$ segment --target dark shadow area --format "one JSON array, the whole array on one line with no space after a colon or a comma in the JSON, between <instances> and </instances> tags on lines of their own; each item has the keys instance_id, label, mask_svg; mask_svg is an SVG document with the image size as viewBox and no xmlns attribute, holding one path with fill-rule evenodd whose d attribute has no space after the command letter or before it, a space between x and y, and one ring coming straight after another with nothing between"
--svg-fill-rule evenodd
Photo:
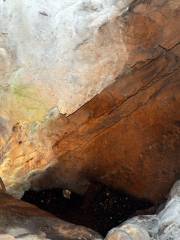
<instances>
[{"instance_id":1,"label":"dark shadow area","mask_svg":"<svg viewBox=\"0 0 180 240\"><path fill-rule=\"evenodd\" d=\"M69 194L68 190L64 195L62 189L58 189L44 190L36 192L31 190L26 192L23 197L22 200L33 204L44 210L49 212L62 219L72 223L85 226L90 228L104 235L112 228L115 227L124 221L133 216L138 212L138 214L144 213L142 210L151 208L153 205L148 201L136 198L124 192L120 192L109 188L101 184L95 184L90 186L90 187L86 194L82 196L74 193Z\"/></svg>"}]
</instances>

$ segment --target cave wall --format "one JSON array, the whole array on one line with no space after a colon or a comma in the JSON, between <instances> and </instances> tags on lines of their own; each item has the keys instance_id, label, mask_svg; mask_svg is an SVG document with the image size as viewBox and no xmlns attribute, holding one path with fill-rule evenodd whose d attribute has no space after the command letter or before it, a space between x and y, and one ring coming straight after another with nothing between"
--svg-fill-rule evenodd
<instances>
[{"instance_id":1,"label":"cave wall","mask_svg":"<svg viewBox=\"0 0 180 240\"><path fill-rule=\"evenodd\" d=\"M82 189L87 182L95 181L99 181L117 189L122 189L141 198L146 198L154 201L158 201L164 199L175 180L179 178L180 174L180 131L179 127L180 111L178 110L180 102L179 82L180 70L180 47L179 45L169 51L165 51L157 58L151 61L146 62L136 68L129 74L123 77L118 78L115 84L110 86L74 114L70 116L64 121L60 119L49 124L48 128L42 129L41 135L46 135L51 136L53 152L58 161L54 168L50 168L41 180L35 182L35 187L48 186L50 182L56 183L60 183L75 189Z\"/></svg>"},{"instance_id":2,"label":"cave wall","mask_svg":"<svg viewBox=\"0 0 180 240\"><path fill-rule=\"evenodd\" d=\"M101 4L97 1L70 1L67 6L63 1L57 6L57 1L49 2L49 6L45 5L45 1L32 2L28 1L18 2L1 1L1 39L1 105L0 110L1 146L0 155L1 159L0 174L6 186L8 192L17 197L22 196L23 192L31 187L37 189L52 187L66 187L77 192L84 192L91 181L99 181L118 189L123 189L137 196L157 201L165 197L173 182L178 178L180 173L179 117L179 40L180 2L175 0L152 1L122 1L105 1ZM11 28L13 20L15 27Z\"/></svg>"},{"instance_id":3,"label":"cave wall","mask_svg":"<svg viewBox=\"0 0 180 240\"><path fill-rule=\"evenodd\" d=\"M133 0L123 1L114 1L110 0L106 1L85 1L81 0L61 1L57 0L53 1L47 0L6 1L0 0L0 69L1 73L0 92L1 101L0 106L0 115L5 118L9 119L15 123L18 121L26 121L31 122L43 119L50 108L57 108L62 114L70 114L76 110L93 97L108 85L113 82L122 70L128 58L128 53L122 37L121 24L115 20L119 16L127 10L128 4Z\"/></svg>"}]
</instances>

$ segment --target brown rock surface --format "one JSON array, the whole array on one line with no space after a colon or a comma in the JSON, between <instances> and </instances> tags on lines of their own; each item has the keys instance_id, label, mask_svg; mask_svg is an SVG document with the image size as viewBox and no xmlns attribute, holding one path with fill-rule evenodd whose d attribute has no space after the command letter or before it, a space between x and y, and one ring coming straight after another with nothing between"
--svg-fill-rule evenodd
<instances>
[{"instance_id":1,"label":"brown rock surface","mask_svg":"<svg viewBox=\"0 0 180 240\"><path fill-rule=\"evenodd\" d=\"M72 179L71 185L73 186L73 182L83 183L81 180L77 181L78 177L84 179L100 181L116 188L123 189L137 196L155 200L162 199L180 173L180 132L179 125L180 113L179 109L180 103L180 91L179 79L180 73L178 52L180 48L176 47L173 51L165 51L156 59L147 63L136 69L129 75L121 78L113 85L104 91L98 96L87 104L73 115L67 118L68 122L62 124L61 119L49 126L52 136L58 133L58 137L54 139L53 150L58 159L56 167L48 171L48 175L42 180L49 179L53 182L63 180L68 182Z\"/></svg>"},{"instance_id":2,"label":"brown rock surface","mask_svg":"<svg viewBox=\"0 0 180 240\"><path fill-rule=\"evenodd\" d=\"M180 75L180 33L179 29L180 11L179 1L168 0L160 1L134 1L129 10L120 20L123 24L124 37L130 55L123 74L117 78L116 82L107 88L74 113L68 116L60 116L59 118L46 121L39 126L34 125L29 127L19 124L14 128L11 136L1 150L2 162L0 166L0 175L5 183L7 190L18 197L29 187L40 188L61 186L79 192L84 192L91 181L99 181L118 189L123 189L137 196L157 201L165 197L174 181L179 177L180 173L180 83L179 79Z\"/></svg>"},{"instance_id":3,"label":"brown rock surface","mask_svg":"<svg viewBox=\"0 0 180 240\"><path fill-rule=\"evenodd\" d=\"M90 240L91 239L101 239L100 235L93 231L87 228L71 224L58 219L52 215L45 212L32 205L16 199L12 197L5 193L0 193L0 239L4 240L9 237L9 239L32 239L36 240L71 239L71 240L76 239Z\"/></svg>"}]
</instances>

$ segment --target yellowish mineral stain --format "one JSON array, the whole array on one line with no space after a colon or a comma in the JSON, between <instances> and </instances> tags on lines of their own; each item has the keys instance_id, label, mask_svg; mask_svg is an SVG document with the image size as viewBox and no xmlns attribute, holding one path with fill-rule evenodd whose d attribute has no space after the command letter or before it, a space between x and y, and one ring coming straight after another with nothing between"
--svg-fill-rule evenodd
<instances>
[{"instance_id":1,"label":"yellowish mineral stain","mask_svg":"<svg viewBox=\"0 0 180 240\"><path fill-rule=\"evenodd\" d=\"M47 113L50 106L48 102L48 97L47 99L43 96L41 94L41 89L39 89L35 86L28 84L16 83L12 83L9 87L0 89L0 95L1 99L0 106L0 114L3 116L11 116L11 120L14 122L18 122L20 118L22 122L27 122L31 123L37 121L41 121L43 118Z\"/></svg>"}]
</instances>

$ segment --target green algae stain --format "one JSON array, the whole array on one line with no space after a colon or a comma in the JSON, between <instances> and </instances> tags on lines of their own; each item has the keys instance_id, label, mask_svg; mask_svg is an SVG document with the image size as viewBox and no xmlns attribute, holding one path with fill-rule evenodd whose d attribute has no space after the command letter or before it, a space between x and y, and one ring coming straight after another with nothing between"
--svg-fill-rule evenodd
<instances>
[{"instance_id":1,"label":"green algae stain","mask_svg":"<svg viewBox=\"0 0 180 240\"><path fill-rule=\"evenodd\" d=\"M44 117L47 113L49 109L53 106L54 103L52 99L46 92L45 86L43 86L45 92L42 92L41 87L36 84L28 81L30 80L25 81L27 74L23 67L21 67L16 69L11 73L7 79L0 83L0 115L12 120L12 122L25 121L30 123L42 121Z\"/></svg>"},{"instance_id":2,"label":"green algae stain","mask_svg":"<svg viewBox=\"0 0 180 240\"><path fill-rule=\"evenodd\" d=\"M28 84L13 83L10 87L10 97L11 107L13 107L15 113L20 114L20 118L25 121L32 122L37 121L41 121L49 109L47 100L41 94L40 90L36 87L32 85Z\"/></svg>"}]
</instances>

